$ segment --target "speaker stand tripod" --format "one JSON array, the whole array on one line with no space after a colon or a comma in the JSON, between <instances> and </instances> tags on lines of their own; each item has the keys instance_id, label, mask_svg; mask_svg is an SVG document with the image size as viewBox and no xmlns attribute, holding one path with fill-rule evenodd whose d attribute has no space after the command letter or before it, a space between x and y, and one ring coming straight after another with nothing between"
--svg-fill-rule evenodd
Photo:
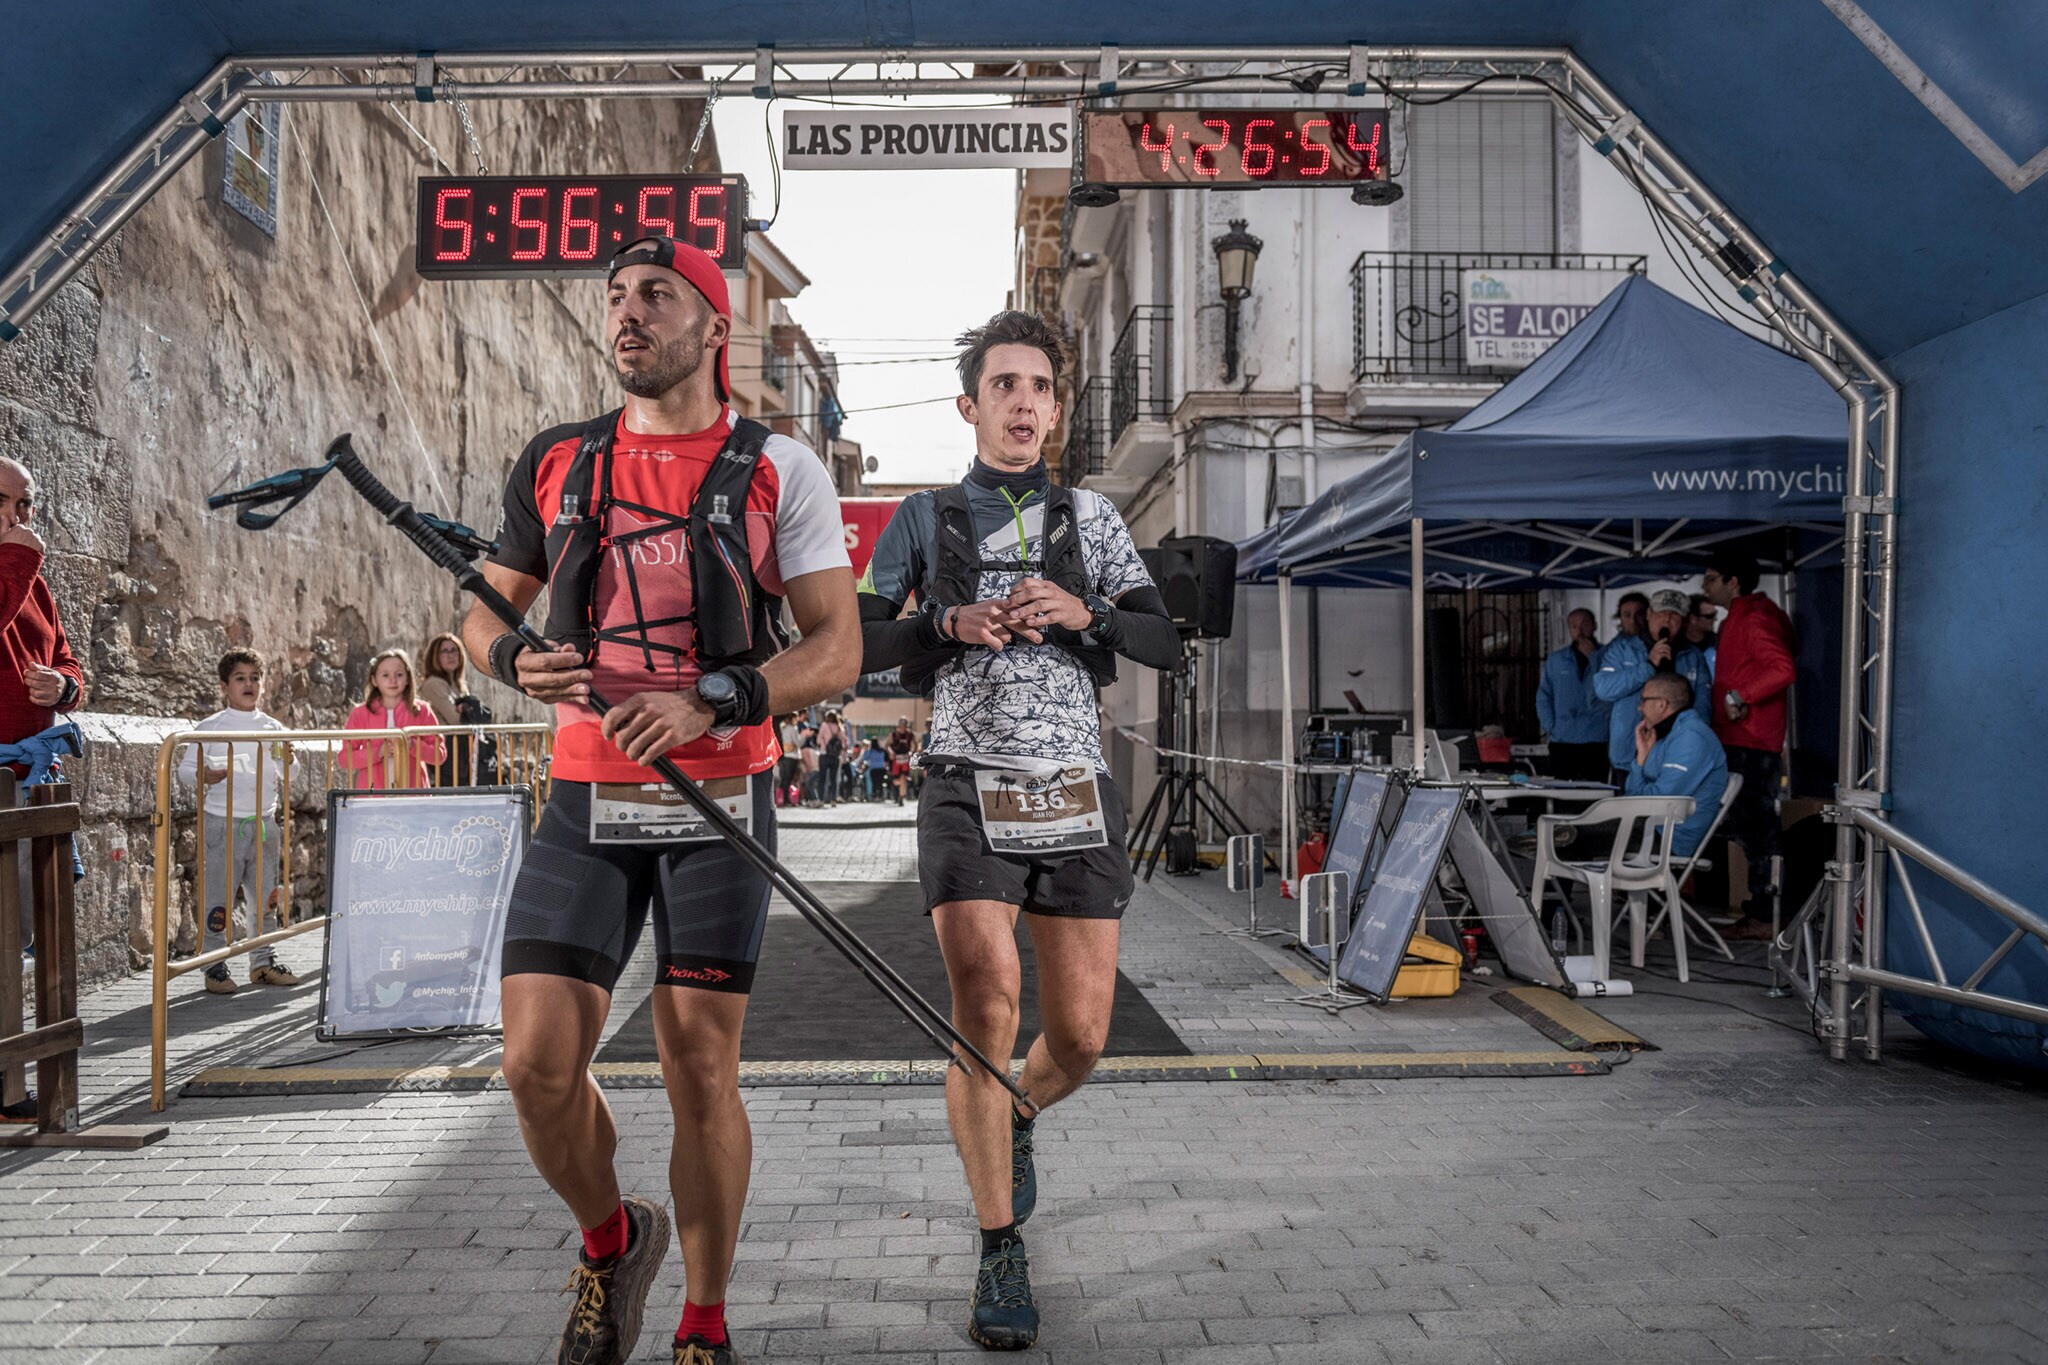
<instances>
[{"instance_id":1,"label":"speaker stand tripod","mask_svg":"<svg viewBox=\"0 0 2048 1365\"><path fill-rule=\"evenodd\" d=\"M1197 811L1205 812L1218 828L1233 836L1249 833L1247 826L1194 760L1179 756L1168 756L1168 769L1155 788L1126 846L1134 861L1144 859L1143 879L1148 883L1171 838L1179 833L1192 844ZM1165 715L1166 749L1182 750L1188 747L1183 741L1194 734L1195 682L1192 663L1185 659L1170 676L1173 696Z\"/></svg>"}]
</instances>

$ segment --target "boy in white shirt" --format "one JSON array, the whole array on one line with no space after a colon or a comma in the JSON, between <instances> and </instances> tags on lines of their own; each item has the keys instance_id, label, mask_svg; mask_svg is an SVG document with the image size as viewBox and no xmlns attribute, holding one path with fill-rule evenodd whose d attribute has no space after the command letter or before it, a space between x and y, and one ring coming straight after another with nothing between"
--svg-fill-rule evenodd
<instances>
[{"instance_id":1,"label":"boy in white shirt","mask_svg":"<svg viewBox=\"0 0 2048 1365\"><path fill-rule=\"evenodd\" d=\"M231 888L241 890L258 913L261 934L282 927L275 899L281 867L282 838L276 814L287 745L280 741L190 744L183 748L177 774L182 785L203 781L204 898L202 920L202 952L225 946ZM260 709L264 660L252 649L230 649L218 663L224 707L197 724L196 729L241 732L265 730L286 731L286 726ZM267 945L250 952L251 982L289 987L299 985L299 978L276 960ZM224 961L207 968L204 979L209 993L232 994L238 987ZM235 927L237 942L247 936L245 922L237 913ZM200 750L206 759L203 777L198 773ZM228 809L230 784L234 810Z\"/></svg>"}]
</instances>

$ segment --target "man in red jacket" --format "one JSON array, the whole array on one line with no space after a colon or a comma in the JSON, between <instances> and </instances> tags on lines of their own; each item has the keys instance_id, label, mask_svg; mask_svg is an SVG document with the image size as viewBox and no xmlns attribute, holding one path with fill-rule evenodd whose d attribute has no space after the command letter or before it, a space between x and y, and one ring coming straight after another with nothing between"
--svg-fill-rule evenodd
<instances>
[{"instance_id":1,"label":"man in red jacket","mask_svg":"<svg viewBox=\"0 0 2048 1365\"><path fill-rule=\"evenodd\" d=\"M45 545L29 524L34 510L34 480L24 464L0 456L0 743L14 743L53 726L57 712L75 709L83 700L82 672L69 647L49 587L40 574ZM31 943L33 928L32 907L28 893L27 858L22 858L21 941L25 948ZM24 1121L34 1117L32 1098L0 1110L5 1121ZM0 1106L4 1106L6 1086L0 1082Z\"/></svg>"},{"instance_id":2,"label":"man in red jacket","mask_svg":"<svg viewBox=\"0 0 2048 1365\"><path fill-rule=\"evenodd\" d=\"M1765 939L1770 935L1771 860L1780 850L1780 824L1777 805L1783 769L1782 753L1786 734L1787 693L1794 680L1796 643L1788 616L1757 588L1761 572L1753 555L1725 547L1711 557L1701 585L1705 596L1725 613L1717 649L1714 676L1714 728L1724 747L1730 772L1742 776L1742 785L1726 821L1726 833L1743 847L1748 863L1747 915L1726 932L1729 938Z\"/></svg>"}]
</instances>

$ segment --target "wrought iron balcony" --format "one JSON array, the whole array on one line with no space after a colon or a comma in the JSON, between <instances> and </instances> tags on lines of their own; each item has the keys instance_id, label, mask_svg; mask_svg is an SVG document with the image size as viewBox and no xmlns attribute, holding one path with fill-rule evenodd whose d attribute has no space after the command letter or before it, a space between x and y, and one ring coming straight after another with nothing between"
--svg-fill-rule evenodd
<instances>
[{"instance_id":1,"label":"wrought iron balcony","mask_svg":"<svg viewBox=\"0 0 2048 1365\"><path fill-rule=\"evenodd\" d=\"M1504 377L1502 370L1466 364L1460 272L1468 269L1521 270L1606 270L1645 274L1647 258L1642 255L1537 253L1364 252L1352 266L1354 378L1363 381L1399 381L1417 377L1496 379Z\"/></svg>"},{"instance_id":2,"label":"wrought iron balcony","mask_svg":"<svg viewBox=\"0 0 2048 1365\"><path fill-rule=\"evenodd\" d=\"M1081 382L1068 418L1068 430L1058 473L1061 482L1069 487L1078 486L1087 475L1105 473L1110 442L1109 433L1110 383L1104 376L1091 376Z\"/></svg>"},{"instance_id":3,"label":"wrought iron balcony","mask_svg":"<svg viewBox=\"0 0 2048 1365\"><path fill-rule=\"evenodd\" d=\"M1166 305L1134 306L1121 329L1112 350L1111 361L1108 444L1113 446L1130 424L1142 420L1164 421L1171 413L1171 339L1172 309Z\"/></svg>"}]
</instances>

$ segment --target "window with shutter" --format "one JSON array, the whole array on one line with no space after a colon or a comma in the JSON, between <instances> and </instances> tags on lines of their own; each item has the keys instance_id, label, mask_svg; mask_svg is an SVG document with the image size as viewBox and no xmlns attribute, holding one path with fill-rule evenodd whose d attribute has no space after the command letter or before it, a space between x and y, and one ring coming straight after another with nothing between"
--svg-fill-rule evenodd
<instances>
[{"instance_id":1,"label":"window with shutter","mask_svg":"<svg viewBox=\"0 0 2048 1365\"><path fill-rule=\"evenodd\" d=\"M1547 101L1470 98L1411 109L1409 135L1411 248L1422 251L1489 252L1551 252L1556 250L1556 172L1552 110Z\"/></svg>"}]
</instances>

